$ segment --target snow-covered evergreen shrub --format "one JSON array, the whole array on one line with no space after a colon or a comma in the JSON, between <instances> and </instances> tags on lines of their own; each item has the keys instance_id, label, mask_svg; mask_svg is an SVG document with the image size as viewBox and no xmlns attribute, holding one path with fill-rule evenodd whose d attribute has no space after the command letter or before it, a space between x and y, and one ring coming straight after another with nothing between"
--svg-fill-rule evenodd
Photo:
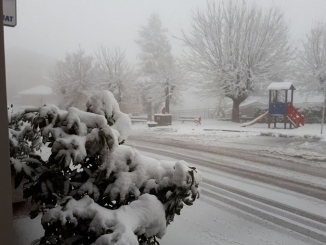
<instances>
[{"instance_id":1,"label":"snow-covered evergreen shrub","mask_svg":"<svg viewBox=\"0 0 326 245\"><path fill-rule=\"evenodd\" d=\"M310 107L306 107L298 108L299 112L303 114L305 117L305 123L312 123L310 124L317 123L321 123L322 119L322 106L312 106ZM326 121L326 120L324 121L325 123Z\"/></svg>"},{"instance_id":2,"label":"snow-covered evergreen shrub","mask_svg":"<svg viewBox=\"0 0 326 245\"><path fill-rule=\"evenodd\" d=\"M42 224L46 233L34 244L158 244L156 237L161 238L165 233L166 227L174 218L174 214L180 214L183 204L191 205L199 195L198 188L201 177L196 169L188 166L185 161L161 161L142 155L133 147L123 144L129 135L131 128L131 123L128 115L122 113L112 93L108 91L102 91L91 96L87 103L87 113L71 106L67 111L61 110L56 105L47 105L40 107L28 107L17 113L11 114L9 124L11 165L15 180L15 187L19 186L23 178L28 179L24 186L24 198L28 198L35 205L35 209L30 213L30 217L35 218L41 211L42 215ZM44 145L51 148L51 154L47 159L43 159L40 151Z\"/></svg>"},{"instance_id":3,"label":"snow-covered evergreen shrub","mask_svg":"<svg viewBox=\"0 0 326 245\"><path fill-rule=\"evenodd\" d=\"M255 107L254 110L254 118L256 118L262 115L268 111L268 107L267 109L265 108ZM266 123L268 122L268 118L265 118L263 119L258 123Z\"/></svg>"}]
</instances>

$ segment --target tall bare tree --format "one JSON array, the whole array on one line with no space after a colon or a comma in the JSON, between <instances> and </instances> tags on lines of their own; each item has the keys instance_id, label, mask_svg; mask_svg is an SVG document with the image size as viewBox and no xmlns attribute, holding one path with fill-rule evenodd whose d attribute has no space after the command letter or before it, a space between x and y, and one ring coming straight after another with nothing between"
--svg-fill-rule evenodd
<instances>
[{"instance_id":1,"label":"tall bare tree","mask_svg":"<svg viewBox=\"0 0 326 245\"><path fill-rule=\"evenodd\" d=\"M163 102L166 112L169 113L170 111L170 104L182 103L182 97L181 92L186 90L186 86L188 81L187 75L177 63L172 56L167 58L166 62L159 62L153 66L153 72L146 76L147 79L144 85L147 100L152 102L155 105L162 105Z\"/></svg>"},{"instance_id":2,"label":"tall bare tree","mask_svg":"<svg viewBox=\"0 0 326 245\"><path fill-rule=\"evenodd\" d=\"M187 33L183 32L182 40L186 45L187 49L184 53L184 60L185 66L189 71L193 72L194 80L204 96L212 96L227 97L233 100L233 106L232 121L239 122L239 106L252 92L260 89L262 84L272 81L281 81L288 73L288 64L292 57L291 45L288 44L288 28L282 13L279 9L274 7L264 10L254 5L249 5L243 2L235 1L231 0L222 2L217 5L213 2L207 2L206 10L198 10L193 13L191 32Z\"/></svg>"},{"instance_id":3,"label":"tall bare tree","mask_svg":"<svg viewBox=\"0 0 326 245\"><path fill-rule=\"evenodd\" d=\"M132 66L127 60L125 56L125 52L118 48L110 50L102 46L95 52L96 62L95 68L96 72L96 78L99 88L103 90L108 90L112 92L119 103L123 102L133 92L134 71Z\"/></svg>"},{"instance_id":4,"label":"tall bare tree","mask_svg":"<svg viewBox=\"0 0 326 245\"><path fill-rule=\"evenodd\" d=\"M298 52L299 63L298 72L298 78L302 83L305 92L311 95L312 93L314 94L318 93L324 95L324 101L326 104L326 24L320 23L316 23L312 28L310 32L306 35L306 39L303 43L303 49Z\"/></svg>"},{"instance_id":5,"label":"tall bare tree","mask_svg":"<svg viewBox=\"0 0 326 245\"><path fill-rule=\"evenodd\" d=\"M58 103L60 107L66 109L72 106L82 109L84 109L87 100L91 93L95 91L96 86L94 84L94 75L93 57L86 54L84 50L80 47L76 52L66 53L65 60L57 62L54 72L49 76L53 84L53 88L58 98Z\"/></svg>"}]
</instances>

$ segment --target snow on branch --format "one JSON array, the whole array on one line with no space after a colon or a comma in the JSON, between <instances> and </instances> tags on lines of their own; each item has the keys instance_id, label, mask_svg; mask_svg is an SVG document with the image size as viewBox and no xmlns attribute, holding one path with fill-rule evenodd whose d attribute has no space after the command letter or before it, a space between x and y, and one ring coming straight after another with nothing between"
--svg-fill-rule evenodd
<instances>
[{"instance_id":1,"label":"snow on branch","mask_svg":"<svg viewBox=\"0 0 326 245\"><path fill-rule=\"evenodd\" d=\"M156 237L161 237L165 234L166 225L173 221L175 214L179 214L184 204L191 205L199 196L199 185L201 178L199 171L189 166L183 161L159 161L153 158L142 155L133 147L123 145L131 130L131 122L129 117L120 111L119 106L112 93L108 91L101 91L92 95L87 103L87 113L71 106L67 111L61 110L56 105L47 105L40 107L28 107L10 116L9 130L10 154L13 173L16 187L20 185L23 179L28 179L24 186L24 197L29 198L36 208L30 212L30 218L35 218L39 213L43 213L42 223L45 230L44 236L39 240L39 244L63 244L75 242L79 244L157 244ZM39 152L45 147L51 147L51 155L44 161Z\"/></svg>"},{"instance_id":2,"label":"snow on branch","mask_svg":"<svg viewBox=\"0 0 326 245\"><path fill-rule=\"evenodd\" d=\"M258 8L255 4L244 3L240 3L236 1L228 1L216 3L212 1L207 3L206 9L198 10L193 13L191 31L183 34L181 39L188 48L184 53L184 65L189 71L193 73L195 83L200 89L203 95L214 96L218 95L222 97L226 96L232 99L244 99L248 97L250 93L260 90L262 85L266 85L272 81L281 81L285 78L291 76L291 62L293 59L293 51L289 42L288 35L288 27L284 19L284 15L280 9L276 7L271 7L267 9Z\"/></svg>"},{"instance_id":3,"label":"snow on branch","mask_svg":"<svg viewBox=\"0 0 326 245\"><path fill-rule=\"evenodd\" d=\"M59 206L46 212L42 218L42 225L47 229L58 221L64 226L68 223L75 227L86 220L90 220L88 231L95 234L98 239L92 244L97 245L107 245L122 244L137 245L139 244L137 236L144 235L148 237L156 236L160 238L165 234L166 228L165 214L163 209L163 205L154 195L144 194L137 200L116 210L109 210L97 204L87 195L78 201L72 198L66 203L63 207Z\"/></svg>"},{"instance_id":4,"label":"snow on branch","mask_svg":"<svg viewBox=\"0 0 326 245\"><path fill-rule=\"evenodd\" d=\"M300 83L301 88L306 95L313 96L320 94L322 94L324 98L324 102L326 105L326 27L325 23L320 23L320 22L313 25L309 33L307 34L306 39L303 43L303 49L298 52L298 60L297 64L298 66L297 79Z\"/></svg>"},{"instance_id":5,"label":"snow on branch","mask_svg":"<svg viewBox=\"0 0 326 245\"><path fill-rule=\"evenodd\" d=\"M116 178L115 182L107 187L104 193L109 194L111 199L115 199L119 196L121 201L125 200L126 196L131 194L137 197L141 194L140 188L141 190L143 187L143 192L148 193L153 190L157 192L165 188L173 186L177 188L194 188L192 194L197 195L198 191L196 187L201 180L200 174L196 172L195 176L193 176L189 173L190 169L186 162L182 161L159 161L153 158L142 155L135 149L129 146L122 145L117 147L107 158L104 158L104 162L101 168L106 170L107 177L111 175L112 171Z\"/></svg>"},{"instance_id":6,"label":"snow on branch","mask_svg":"<svg viewBox=\"0 0 326 245\"><path fill-rule=\"evenodd\" d=\"M68 167L72 159L72 161L77 164L81 162L87 155L85 147L86 139L86 137L79 137L74 135L70 135L64 138L60 138L55 141L52 148L52 152L55 156L54 158L55 160L64 159L64 166Z\"/></svg>"},{"instance_id":7,"label":"snow on branch","mask_svg":"<svg viewBox=\"0 0 326 245\"><path fill-rule=\"evenodd\" d=\"M128 115L120 111L119 106L112 93L108 91L102 91L98 93L91 96L87 103L87 111L91 112L96 114L105 116L110 126L112 125L112 128L117 130L120 134L118 138L119 142L126 140L131 130L131 121Z\"/></svg>"}]
</instances>

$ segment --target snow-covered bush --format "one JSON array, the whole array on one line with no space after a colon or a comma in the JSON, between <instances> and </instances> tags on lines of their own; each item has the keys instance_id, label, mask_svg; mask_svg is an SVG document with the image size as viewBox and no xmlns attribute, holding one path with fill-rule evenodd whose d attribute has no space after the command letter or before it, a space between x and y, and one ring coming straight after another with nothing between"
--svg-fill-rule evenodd
<instances>
[{"instance_id":1,"label":"snow-covered bush","mask_svg":"<svg viewBox=\"0 0 326 245\"><path fill-rule=\"evenodd\" d=\"M159 161L153 158L142 155L133 147L123 144L129 135L131 128L131 122L128 116L120 111L119 107L112 93L108 91L102 91L91 96L87 103L87 113L71 106L67 111L61 110L56 105L46 105L42 107L28 107L19 112L11 114L9 123L11 166L17 188L23 179L28 179L24 184L24 198L28 198L36 207L30 214L30 218L35 218L39 213L43 213L42 222L45 232L43 237L34 244L158 244L156 237L161 238L165 233L166 227L174 218L174 214L180 214L183 204L191 205L199 195L198 187L201 177L196 169L188 166L185 161ZM43 159L41 151L46 146L51 148L51 154L47 159Z\"/></svg>"},{"instance_id":2,"label":"snow-covered bush","mask_svg":"<svg viewBox=\"0 0 326 245\"><path fill-rule=\"evenodd\" d=\"M305 123L312 123L310 124L317 123L321 123L322 121L322 106L318 106L319 105L315 106L310 106L298 108L298 111L304 115L305 117ZM326 118L324 121L325 124L326 120Z\"/></svg>"}]
</instances>

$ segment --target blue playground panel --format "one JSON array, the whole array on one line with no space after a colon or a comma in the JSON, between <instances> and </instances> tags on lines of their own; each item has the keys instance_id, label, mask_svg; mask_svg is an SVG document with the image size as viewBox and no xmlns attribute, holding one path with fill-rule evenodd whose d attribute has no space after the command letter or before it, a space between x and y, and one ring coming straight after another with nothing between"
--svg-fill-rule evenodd
<instances>
[{"instance_id":1,"label":"blue playground panel","mask_svg":"<svg viewBox=\"0 0 326 245\"><path fill-rule=\"evenodd\" d=\"M269 106L269 113L271 116L276 115L281 115L285 116L287 112L287 107L286 103L270 103Z\"/></svg>"}]
</instances>

